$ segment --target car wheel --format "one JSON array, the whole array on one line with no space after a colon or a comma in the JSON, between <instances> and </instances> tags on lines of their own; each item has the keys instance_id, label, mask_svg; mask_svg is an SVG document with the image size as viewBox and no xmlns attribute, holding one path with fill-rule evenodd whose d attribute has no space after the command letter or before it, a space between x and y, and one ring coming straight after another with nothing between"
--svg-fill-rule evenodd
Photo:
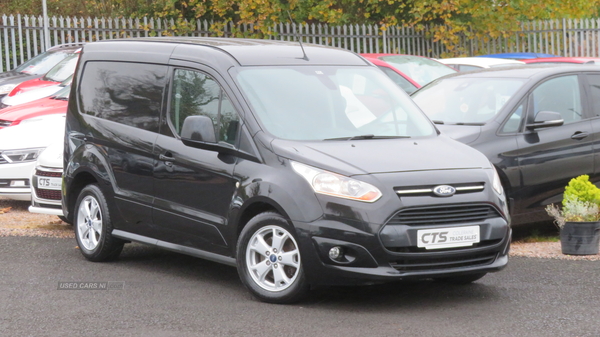
<instances>
[{"instance_id":1,"label":"car wheel","mask_svg":"<svg viewBox=\"0 0 600 337\"><path fill-rule=\"evenodd\" d=\"M438 281L455 284L468 284L476 281L484 277L487 273L476 273L474 274L470 274L458 276L439 278L435 279Z\"/></svg>"},{"instance_id":2,"label":"car wheel","mask_svg":"<svg viewBox=\"0 0 600 337\"><path fill-rule=\"evenodd\" d=\"M110 215L105 196L97 185L88 185L80 193L76 203L75 214L74 213L75 234L80 250L86 259L97 262L116 259L119 255L125 242L111 236L112 227Z\"/></svg>"},{"instance_id":3,"label":"car wheel","mask_svg":"<svg viewBox=\"0 0 600 337\"><path fill-rule=\"evenodd\" d=\"M270 212L266 212L258 215L251 219L241 232L237 246L237 262L238 272L243 283L255 297L264 302L281 304L297 302L308 293L308 285L306 281L302 264L301 255L292 227L285 218L278 214Z\"/></svg>"}]
</instances>

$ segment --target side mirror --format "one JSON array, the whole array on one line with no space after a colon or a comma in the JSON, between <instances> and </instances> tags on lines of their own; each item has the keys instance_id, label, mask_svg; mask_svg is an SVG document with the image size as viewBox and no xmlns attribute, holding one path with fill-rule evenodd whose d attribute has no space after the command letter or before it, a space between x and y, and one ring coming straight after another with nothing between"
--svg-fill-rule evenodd
<instances>
[{"instance_id":1,"label":"side mirror","mask_svg":"<svg viewBox=\"0 0 600 337\"><path fill-rule=\"evenodd\" d=\"M548 111L540 111L537 115L533 124L529 124L525 127L532 130L535 129L560 126L564 124L564 120L560 114L556 112Z\"/></svg>"},{"instance_id":2,"label":"side mirror","mask_svg":"<svg viewBox=\"0 0 600 337\"><path fill-rule=\"evenodd\" d=\"M205 116L189 116L184 119L181 134L181 138L187 140L199 141L209 143L216 143L216 137L213 122L209 117Z\"/></svg>"}]
</instances>

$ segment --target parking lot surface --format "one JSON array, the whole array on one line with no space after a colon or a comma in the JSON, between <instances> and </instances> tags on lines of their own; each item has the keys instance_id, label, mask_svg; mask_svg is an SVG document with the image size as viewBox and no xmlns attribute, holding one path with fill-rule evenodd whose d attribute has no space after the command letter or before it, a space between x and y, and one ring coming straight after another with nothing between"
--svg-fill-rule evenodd
<instances>
[{"instance_id":1,"label":"parking lot surface","mask_svg":"<svg viewBox=\"0 0 600 337\"><path fill-rule=\"evenodd\" d=\"M398 283L358 287L338 287L314 289L306 301L293 305L274 305L257 302L243 287L234 268L137 244L127 245L118 261L109 263L92 263L85 260L78 251L74 239L31 237L0 237L0 336L61 336L66 335L117 336L446 336L597 336L600 332L600 279L600 262L559 260L513 257L505 270L489 275L472 285L458 286L426 281L418 283Z\"/></svg>"}]
</instances>

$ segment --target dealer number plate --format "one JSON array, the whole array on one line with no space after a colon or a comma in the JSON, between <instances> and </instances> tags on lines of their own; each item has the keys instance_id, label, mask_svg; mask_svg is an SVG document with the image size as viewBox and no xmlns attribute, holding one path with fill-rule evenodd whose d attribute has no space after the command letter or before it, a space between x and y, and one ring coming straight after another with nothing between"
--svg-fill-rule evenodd
<instances>
[{"instance_id":1,"label":"dealer number plate","mask_svg":"<svg viewBox=\"0 0 600 337\"><path fill-rule=\"evenodd\" d=\"M38 188L43 189L56 190L60 190L61 188L62 182L62 178L55 177L55 178L42 177L38 177L37 182Z\"/></svg>"},{"instance_id":2,"label":"dealer number plate","mask_svg":"<svg viewBox=\"0 0 600 337\"><path fill-rule=\"evenodd\" d=\"M480 230L479 226L462 226L464 227L459 227L435 229L419 230L417 231L418 241L418 247L429 249L437 249L459 247L471 246L475 243L480 242Z\"/></svg>"}]
</instances>

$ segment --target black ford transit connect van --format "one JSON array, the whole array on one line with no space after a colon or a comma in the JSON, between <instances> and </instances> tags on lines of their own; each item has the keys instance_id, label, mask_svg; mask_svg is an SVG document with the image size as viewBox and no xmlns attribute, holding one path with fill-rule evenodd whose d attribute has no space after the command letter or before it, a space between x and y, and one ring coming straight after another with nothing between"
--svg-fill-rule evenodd
<instances>
[{"instance_id":1,"label":"black ford transit connect van","mask_svg":"<svg viewBox=\"0 0 600 337\"><path fill-rule=\"evenodd\" d=\"M126 242L136 241L238 267L241 282L259 299L277 304L298 301L312 285L362 284L395 280L431 278L466 284L507 265L511 228L505 197L495 170L483 154L440 134L407 95L373 65L351 52L327 47L263 40L207 38L144 38L89 43L84 47L73 81L66 122L63 213L73 223L81 253L92 262L116 259Z\"/></svg>"}]
</instances>

